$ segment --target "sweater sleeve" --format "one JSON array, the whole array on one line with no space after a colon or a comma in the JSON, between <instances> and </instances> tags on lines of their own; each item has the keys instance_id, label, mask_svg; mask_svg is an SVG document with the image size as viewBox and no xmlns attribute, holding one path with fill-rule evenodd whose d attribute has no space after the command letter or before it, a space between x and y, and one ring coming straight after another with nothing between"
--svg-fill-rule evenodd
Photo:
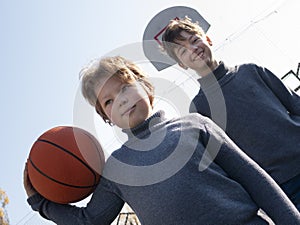
<instances>
[{"instance_id":1,"label":"sweater sleeve","mask_svg":"<svg viewBox=\"0 0 300 225\"><path fill-rule=\"evenodd\" d=\"M38 211L42 217L52 221L59 225L108 225L112 223L119 213L123 207L124 203L118 196L111 192L106 190L100 183L96 189L86 207L78 207L74 205L64 204L60 204L52 202L42 197L41 195L37 194L27 199L33 210Z\"/></svg>"},{"instance_id":2,"label":"sweater sleeve","mask_svg":"<svg viewBox=\"0 0 300 225\"><path fill-rule=\"evenodd\" d=\"M286 86L285 85L280 79L269 70L265 68L261 67L258 67L258 72L261 77L265 83L270 89L274 94L286 108L289 113L295 115L300 116L300 96L292 90Z\"/></svg>"},{"instance_id":3,"label":"sweater sleeve","mask_svg":"<svg viewBox=\"0 0 300 225\"><path fill-rule=\"evenodd\" d=\"M223 130L209 120L207 120L206 127L209 134L210 142L216 142L217 144L211 146L221 146L215 158L215 162L233 179L242 185L256 203L258 207L264 210L276 224L300 224L300 215L298 211L285 194L270 176L256 163L251 159L229 139ZM207 149L208 152L212 150Z\"/></svg>"}]
</instances>

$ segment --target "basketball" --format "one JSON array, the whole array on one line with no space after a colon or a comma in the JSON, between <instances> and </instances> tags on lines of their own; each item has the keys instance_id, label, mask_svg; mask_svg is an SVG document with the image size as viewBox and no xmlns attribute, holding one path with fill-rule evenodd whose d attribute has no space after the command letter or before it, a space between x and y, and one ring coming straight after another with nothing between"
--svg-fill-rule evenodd
<instances>
[{"instance_id":1,"label":"basketball","mask_svg":"<svg viewBox=\"0 0 300 225\"><path fill-rule=\"evenodd\" d=\"M83 129L71 126L58 126L44 132L32 145L27 162L28 168L28 176L33 186L42 196L51 201L62 204L73 203L82 200L91 194L95 189L100 180L101 174L105 160L101 145L93 135Z\"/></svg>"}]
</instances>

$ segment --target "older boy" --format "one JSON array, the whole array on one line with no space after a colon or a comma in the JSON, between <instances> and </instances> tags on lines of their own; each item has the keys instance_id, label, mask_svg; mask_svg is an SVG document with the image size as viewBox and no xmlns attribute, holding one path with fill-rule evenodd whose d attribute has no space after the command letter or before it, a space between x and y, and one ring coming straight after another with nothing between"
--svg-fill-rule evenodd
<instances>
[{"instance_id":1,"label":"older boy","mask_svg":"<svg viewBox=\"0 0 300 225\"><path fill-rule=\"evenodd\" d=\"M199 80L201 88L194 98L190 107L190 112L197 112L209 117L226 131L230 138L274 178L287 194L300 211L300 97L292 91L286 88L282 82L271 72L267 69L253 64L245 64L233 67L228 67L222 62L218 62L214 57L210 47L213 43L197 23L193 23L188 17L184 19L171 21L163 35L163 46L169 56L176 60L181 67L194 69L200 77Z\"/></svg>"},{"instance_id":2,"label":"older boy","mask_svg":"<svg viewBox=\"0 0 300 225\"><path fill-rule=\"evenodd\" d=\"M70 225L97 224L110 224L119 212L126 201L136 213L142 224L153 225L162 225L224 224L228 225L239 224L250 225L268 224L256 214L260 207L278 224L300 224L300 214L272 178L254 162L243 153L210 119L203 117L199 114L191 114L182 118L167 120L162 111L152 112L153 92L153 87L147 80L145 75L136 65L121 57L111 57L103 59L85 71L82 80L82 91L84 96L96 109L99 115L107 122L121 128L128 136L128 141L119 149L115 151L106 163L102 178L91 199L86 207L80 208L74 206L57 204L47 200L34 191L28 179L26 169L24 175L24 185L29 197L28 201L34 210L39 211L42 216L53 221L58 224ZM217 156L204 172L197 169L206 147L208 152L214 151L214 146L219 146L220 150Z\"/></svg>"}]
</instances>

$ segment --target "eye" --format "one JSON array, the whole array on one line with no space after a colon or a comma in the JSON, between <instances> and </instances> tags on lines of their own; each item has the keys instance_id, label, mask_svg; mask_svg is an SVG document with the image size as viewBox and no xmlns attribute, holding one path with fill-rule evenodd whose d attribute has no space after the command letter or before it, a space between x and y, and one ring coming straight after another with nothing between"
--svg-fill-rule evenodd
<instances>
[{"instance_id":1,"label":"eye","mask_svg":"<svg viewBox=\"0 0 300 225\"><path fill-rule=\"evenodd\" d=\"M109 99L104 102L104 107L106 107L114 102L113 101L112 99Z\"/></svg>"},{"instance_id":2,"label":"eye","mask_svg":"<svg viewBox=\"0 0 300 225\"><path fill-rule=\"evenodd\" d=\"M192 39L192 43L196 43L199 39L200 41L200 38L196 36Z\"/></svg>"},{"instance_id":3,"label":"eye","mask_svg":"<svg viewBox=\"0 0 300 225\"><path fill-rule=\"evenodd\" d=\"M121 90L123 91L121 92L125 92L128 88L129 87L128 84L124 84L126 85L123 85Z\"/></svg>"}]
</instances>

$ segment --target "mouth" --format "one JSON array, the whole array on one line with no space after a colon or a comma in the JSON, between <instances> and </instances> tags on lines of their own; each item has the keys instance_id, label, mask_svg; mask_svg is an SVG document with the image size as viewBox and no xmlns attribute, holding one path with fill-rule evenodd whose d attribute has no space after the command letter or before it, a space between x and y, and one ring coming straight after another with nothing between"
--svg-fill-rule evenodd
<instances>
[{"instance_id":1,"label":"mouth","mask_svg":"<svg viewBox=\"0 0 300 225\"><path fill-rule=\"evenodd\" d=\"M133 106L125 110L121 115L121 116L125 116L130 114L136 107L136 105L133 105Z\"/></svg>"},{"instance_id":2,"label":"mouth","mask_svg":"<svg viewBox=\"0 0 300 225\"><path fill-rule=\"evenodd\" d=\"M195 55L194 60L199 59L197 58L203 59L204 51L202 50L195 52L196 56Z\"/></svg>"}]
</instances>

